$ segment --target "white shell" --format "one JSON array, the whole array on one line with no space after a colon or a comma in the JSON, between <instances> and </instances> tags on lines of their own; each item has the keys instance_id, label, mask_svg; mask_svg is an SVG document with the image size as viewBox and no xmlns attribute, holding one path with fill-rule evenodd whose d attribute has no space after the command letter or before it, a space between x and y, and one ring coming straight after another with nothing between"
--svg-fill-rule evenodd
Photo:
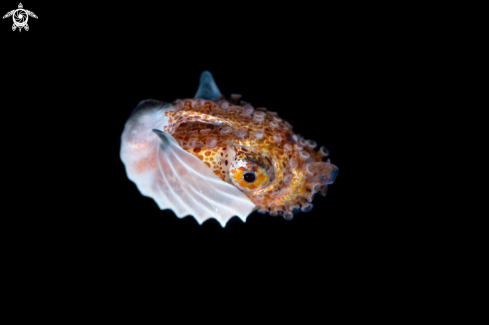
<instances>
[{"instance_id":1,"label":"white shell","mask_svg":"<svg viewBox=\"0 0 489 325\"><path fill-rule=\"evenodd\" d=\"M179 219L191 214L201 225L206 219L214 218L224 227L230 218L237 216L244 221L256 206L237 188L223 181L218 177L198 158L182 149L175 139L169 134L161 130L169 123L164 114L164 110L173 110L178 109L170 104L152 100L147 100L140 103L126 123L122 135L120 156L126 168L128 178L134 182L142 194L155 200L160 209L172 209Z\"/></svg>"}]
</instances>

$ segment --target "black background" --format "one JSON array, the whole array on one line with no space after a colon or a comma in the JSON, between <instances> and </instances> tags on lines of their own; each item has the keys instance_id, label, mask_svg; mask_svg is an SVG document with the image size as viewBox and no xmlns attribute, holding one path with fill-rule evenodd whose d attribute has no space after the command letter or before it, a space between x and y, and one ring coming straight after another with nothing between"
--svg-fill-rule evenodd
<instances>
[{"instance_id":1,"label":"black background","mask_svg":"<svg viewBox=\"0 0 489 325\"><path fill-rule=\"evenodd\" d=\"M378 184L379 174L394 162L392 158L375 154L389 151L392 145L384 142L389 133L384 129L386 116L390 128L396 120L387 108L401 104L402 98L392 99L399 83L394 76L408 64L397 55L405 50L396 41L402 35L385 30L385 24L365 16L361 8L278 7L270 9L256 5L210 6L179 8L142 2L130 5L54 8L38 3L25 3L23 7L36 13L40 19L29 18L30 31L11 32L11 21L1 20L3 79L2 83L4 162L11 190L5 199L17 207L4 217L4 238L14 247L23 247L35 257L40 252L63 252L64 257L86 253L100 261L133 258L132 264L146 263L173 268L177 258L203 270L218 262L234 261L221 271L243 273L245 267L257 272L265 265L273 265L273 271L291 276L292 269L340 274L365 269L380 250L382 258L393 258L389 243L404 232L407 221L396 216L399 210L386 198L392 188ZM253 212L244 223L234 217L224 229L213 219L200 226L191 216L179 220L170 210L160 211L152 199L141 196L134 184L128 180L119 157L120 137L125 122L139 101L150 98L165 101L193 97L203 70L210 70L223 94L239 93L255 107L265 106L292 124L296 132L329 149L331 161L339 167L339 174L326 197L315 197L312 212L297 214L292 221ZM6 12L17 7L14 2L1 7ZM396 174L389 174L395 182Z\"/></svg>"},{"instance_id":2,"label":"black background","mask_svg":"<svg viewBox=\"0 0 489 325\"><path fill-rule=\"evenodd\" d=\"M344 3L343 7L297 3L266 7L260 4L238 3L220 5L139 1L129 4L49 4L29 1L22 4L40 18L29 18L30 31L11 32L12 19L0 20L1 87L0 92L0 160L2 164L2 212L0 216L1 264L6 284L16 287L6 299L15 304L14 295L44 301L53 292L68 305L73 294L85 293L88 304L97 301L103 310L114 296L131 301L150 297L159 308L170 309L165 299L186 308L194 302L210 305L213 315L236 305L233 321L261 307L276 317L297 312L323 320L335 311L344 317L388 317L388 311L397 312L396 318L416 317L415 311L434 310L441 294L451 299L456 291L453 279L470 279L452 271L471 263L452 259L453 255L466 255L464 229L444 229L451 221L457 228L464 213L450 221L438 206L452 208L452 202L432 203L439 187L429 183L440 166L427 166L431 151L445 141L444 134L435 130L450 103L440 104L442 98L450 102L455 95L437 93L438 79L449 79L453 61L446 53L456 52L451 37L461 31L448 31L433 18L458 19L457 15L444 15L437 6L432 12L414 4L401 4L402 8ZM339 173L327 196L314 198L312 212L298 214L291 220L252 213L245 223L233 218L224 229L212 219L199 226L191 216L180 220L170 211L160 211L152 199L141 196L134 184L128 180L119 157L120 137L125 122L139 101L149 98L167 101L194 96L202 70L210 70L223 94L239 93L255 107L265 106L292 124L296 132L328 148ZM0 4L1 15L17 7L17 3L7 1ZM434 52L443 36L451 46ZM436 141L427 139L422 129L434 130ZM427 143L426 152L419 151L419 143ZM424 21L433 21L434 28L425 28ZM443 157L452 158L453 147ZM306 303L305 312L297 306Z\"/></svg>"}]
</instances>

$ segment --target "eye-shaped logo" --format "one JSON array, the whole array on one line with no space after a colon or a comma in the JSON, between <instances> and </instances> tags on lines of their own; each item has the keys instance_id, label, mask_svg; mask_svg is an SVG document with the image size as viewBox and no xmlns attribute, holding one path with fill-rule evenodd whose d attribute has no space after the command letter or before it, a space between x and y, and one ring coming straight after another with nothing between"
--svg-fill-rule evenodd
<instances>
[{"instance_id":1,"label":"eye-shaped logo","mask_svg":"<svg viewBox=\"0 0 489 325\"><path fill-rule=\"evenodd\" d=\"M19 3L18 8L9 12L3 16L3 19L12 16L14 24L12 26L12 31L15 31L18 27L19 31L19 33L23 27L27 32L29 29L29 27L27 23L28 19L29 15L30 16L37 19L38 17L32 12L28 10L23 9L23 7L21 3Z\"/></svg>"}]
</instances>

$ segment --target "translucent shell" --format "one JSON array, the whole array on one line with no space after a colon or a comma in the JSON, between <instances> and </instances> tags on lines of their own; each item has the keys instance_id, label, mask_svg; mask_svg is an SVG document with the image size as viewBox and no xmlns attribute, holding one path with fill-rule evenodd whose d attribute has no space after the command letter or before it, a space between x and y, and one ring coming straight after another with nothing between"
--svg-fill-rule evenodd
<instances>
[{"instance_id":1,"label":"translucent shell","mask_svg":"<svg viewBox=\"0 0 489 325\"><path fill-rule=\"evenodd\" d=\"M210 218L215 218L223 227L231 217L237 216L243 220L253 211L256 205L234 186L223 181L212 172L200 159L184 150L171 135L155 128L165 123L161 110L172 109L168 104L153 101L141 103L126 125L122 137L121 158L125 165L128 176L137 186L143 195L153 198L161 209L172 209L179 218L192 214L200 224Z\"/></svg>"}]
</instances>

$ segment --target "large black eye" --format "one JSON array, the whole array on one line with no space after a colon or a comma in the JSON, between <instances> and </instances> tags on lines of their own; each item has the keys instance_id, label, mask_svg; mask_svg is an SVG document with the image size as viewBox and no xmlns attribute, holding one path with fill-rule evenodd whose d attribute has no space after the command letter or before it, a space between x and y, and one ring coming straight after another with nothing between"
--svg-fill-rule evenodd
<instances>
[{"instance_id":1,"label":"large black eye","mask_svg":"<svg viewBox=\"0 0 489 325\"><path fill-rule=\"evenodd\" d=\"M255 174L253 173L248 173L244 174L243 178L246 182L251 183L255 181Z\"/></svg>"}]
</instances>

